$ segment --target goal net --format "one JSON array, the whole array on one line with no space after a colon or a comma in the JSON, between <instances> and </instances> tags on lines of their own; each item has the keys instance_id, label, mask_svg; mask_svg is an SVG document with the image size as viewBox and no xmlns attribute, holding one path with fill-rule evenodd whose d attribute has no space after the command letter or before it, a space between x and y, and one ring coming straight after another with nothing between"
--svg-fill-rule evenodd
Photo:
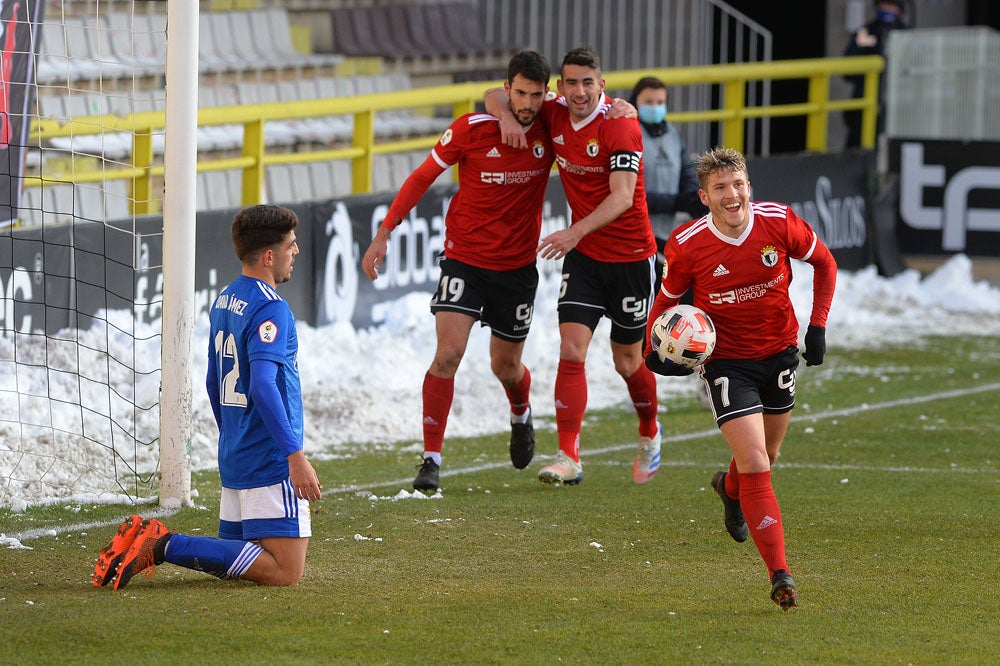
<instances>
[{"instance_id":1,"label":"goal net","mask_svg":"<svg viewBox=\"0 0 1000 666\"><path fill-rule=\"evenodd\" d=\"M158 488L160 422L162 273L160 263L162 224L158 231L143 218L159 212L162 204L149 195L157 189L138 184L132 154L138 149L152 152L154 165L162 164L163 137L128 121L140 112L165 109L166 2L0 0L0 199L0 507L20 509L27 505L72 499L103 501L139 500L155 496Z\"/></svg>"}]
</instances>

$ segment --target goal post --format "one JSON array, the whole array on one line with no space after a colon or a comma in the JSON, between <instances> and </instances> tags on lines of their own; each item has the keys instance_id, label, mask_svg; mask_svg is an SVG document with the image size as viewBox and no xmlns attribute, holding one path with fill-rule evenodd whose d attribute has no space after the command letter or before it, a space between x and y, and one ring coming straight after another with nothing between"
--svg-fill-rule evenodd
<instances>
[{"instance_id":1,"label":"goal post","mask_svg":"<svg viewBox=\"0 0 1000 666\"><path fill-rule=\"evenodd\" d=\"M189 449L192 435L192 354L194 321L196 200L199 1L195 0L170 0L166 17L174 35L184 35L184 40L167 38L166 99L164 171L165 185L163 217L163 295L161 361L163 384L160 407L160 504L166 508L190 503L191 481Z\"/></svg>"},{"instance_id":2,"label":"goal post","mask_svg":"<svg viewBox=\"0 0 1000 666\"><path fill-rule=\"evenodd\" d=\"M194 412L194 352L195 301L194 280L197 140L199 1L187 0L151 3L137 0L0 0L0 131L0 183L0 262L0 508L16 510L56 502L156 502L171 508L191 503L191 449L195 422L210 417ZM144 213L158 210L160 198L145 176L150 170L163 176L162 222ZM165 130L150 130L147 111L165 113ZM135 155L145 158L137 169Z\"/></svg>"}]
</instances>

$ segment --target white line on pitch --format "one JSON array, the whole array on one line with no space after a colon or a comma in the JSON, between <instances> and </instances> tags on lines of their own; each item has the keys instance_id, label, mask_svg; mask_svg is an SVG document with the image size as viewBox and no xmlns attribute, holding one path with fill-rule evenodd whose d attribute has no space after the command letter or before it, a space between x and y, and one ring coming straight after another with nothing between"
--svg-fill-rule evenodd
<instances>
[{"instance_id":1,"label":"white line on pitch","mask_svg":"<svg viewBox=\"0 0 1000 666\"><path fill-rule=\"evenodd\" d=\"M805 414L793 415L792 422L816 421L902 406L918 404L1000 390L1000 382L985 385L875 403ZM985 473L992 470L959 469L953 468L946 469L893 467L876 468L846 465L842 466L779 463L780 467L801 468L885 471ZM342 486L324 491L324 495L341 494L367 491L371 489L400 486L408 487L412 480L407 478L391 481L359 485ZM493 462L455 468L441 471L440 477L448 477L510 467L509 462ZM679 442L718 436L718 427L699 431L662 437L664 443ZM629 443L591 449L581 453L581 457L590 457L635 448L635 443ZM663 466L695 466L695 463L665 462Z\"/></svg>"},{"instance_id":2,"label":"white line on pitch","mask_svg":"<svg viewBox=\"0 0 1000 666\"><path fill-rule=\"evenodd\" d=\"M792 416L792 422L816 421L902 406L918 404L1000 390L1000 383L993 383L964 389L958 389L907 398ZM852 471L876 471L934 473L940 472L987 473L993 470L979 470L960 468L945 469L894 467L875 468L852 465L818 465L781 463L781 467L800 469L824 469ZM54 534L78 532L98 527L106 527L110 524L96 522L59 527L34 529L8 536L18 541L33 539ZM341 486L324 491L324 496L369 491L374 488L407 487L413 480L406 478L397 480L359 485ZM507 461L466 466L442 471L441 477L455 476L508 467ZM718 434L717 427L694 432L663 437L663 442L679 442L712 437ZM581 455L590 457L634 448L635 443L622 444L589 450ZM146 513L152 517L168 517L177 511L157 508ZM694 463L668 462L663 466L671 467L694 466Z\"/></svg>"}]
</instances>

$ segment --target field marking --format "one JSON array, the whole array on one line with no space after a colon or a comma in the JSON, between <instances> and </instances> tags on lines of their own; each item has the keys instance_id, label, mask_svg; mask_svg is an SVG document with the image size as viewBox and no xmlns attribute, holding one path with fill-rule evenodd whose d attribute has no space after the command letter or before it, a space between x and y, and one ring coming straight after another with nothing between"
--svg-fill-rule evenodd
<instances>
[{"instance_id":1,"label":"field marking","mask_svg":"<svg viewBox=\"0 0 1000 666\"><path fill-rule=\"evenodd\" d=\"M907 406L1000 390L1000 383L992 383L965 389L958 389L870 404L866 403L857 406L823 411L809 414L793 415L791 422L816 421L902 406ZM856 465L822 465L787 463L779 463L778 467L793 469L819 469L853 471L937 473L989 473L995 470L981 470L962 468L867 467ZM38 528L6 536L10 539L21 541L50 535L85 531L89 529L113 526L107 522L91 522L59 527ZM323 496L353 493L370 493L373 488L386 488L402 486L404 490L411 487L412 477L402 479L358 485L341 486L324 490ZM455 468L442 471L440 475L445 478L509 467L510 462L493 462ZM663 437L663 443L680 442L718 436L718 427L700 431ZM593 449L581 453L581 457L588 458L630 449L636 446L634 442ZM143 513L144 516L162 518L174 515L177 511L158 508ZM666 462L661 466L668 467L697 466L695 463Z\"/></svg>"}]
</instances>

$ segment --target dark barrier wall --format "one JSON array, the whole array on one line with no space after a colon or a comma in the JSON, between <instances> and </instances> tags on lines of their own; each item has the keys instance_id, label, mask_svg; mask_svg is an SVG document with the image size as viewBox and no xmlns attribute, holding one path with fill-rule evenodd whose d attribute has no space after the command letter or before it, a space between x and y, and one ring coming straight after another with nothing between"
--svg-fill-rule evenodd
<instances>
[{"instance_id":1,"label":"dark barrier wall","mask_svg":"<svg viewBox=\"0 0 1000 666\"><path fill-rule=\"evenodd\" d=\"M103 309L134 309L136 321L149 323L159 319L162 308L162 219L150 216L119 226L87 223L53 229L7 229L0 237L0 331L46 330L49 334L72 325L87 326L89 317ZM433 187L392 235L390 251L379 279L371 283L359 269L360 260L391 201L390 194L360 196L334 201L292 205L302 222L297 232L300 249L292 279L278 288L300 321L316 326L345 321L362 330L385 320L389 303L415 290L430 295L437 283L436 259L444 244L444 215L456 185ZM749 166L754 199L786 202L809 221L832 250L843 270L856 270L872 264L869 222L872 154L864 151L837 155L805 155L753 161ZM198 214L195 264L197 313L202 318L221 288L239 274L240 266L233 253L230 231L234 209ZM543 235L565 226L570 214L560 182L555 176L550 180L543 216ZM553 262L539 261L541 272L558 270Z\"/></svg>"},{"instance_id":2,"label":"dark barrier wall","mask_svg":"<svg viewBox=\"0 0 1000 666\"><path fill-rule=\"evenodd\" d=\"M814 228L817 234L832 251L841 270L857 270L872 264L873 256L871 214L875 163L873 152L860 150L836 154L809 154L780 156L748 161L749 178L752 188L752 199L763 201L778 201L789 205Z\"/></svg>"},{"instance_id":3,"label":"dark barrier wall","mask_svg":"<svg viewBox=\"0 0 1000 666\"><path fill-rule=\"evenodd\" d=\"M1000 143L893 139L889 144L889 170L898 175L899 193L897 224L897 239L903 253L931 255L960 253L981 257L1000 257Z\"/></svg>"}]
</instances>

